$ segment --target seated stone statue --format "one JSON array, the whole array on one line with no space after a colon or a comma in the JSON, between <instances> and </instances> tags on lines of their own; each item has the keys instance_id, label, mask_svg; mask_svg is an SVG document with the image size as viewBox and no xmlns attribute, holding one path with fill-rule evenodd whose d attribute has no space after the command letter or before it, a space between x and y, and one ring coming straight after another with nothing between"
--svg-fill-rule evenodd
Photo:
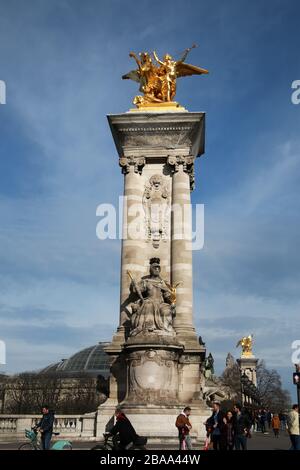
<instances>
[{"instance_id":1,"label":"seated stone statue","mask_svg":"<svg viewBox=\"0 0 300 470\"><path fill-rule=\"evenodd\" d=\"M150 275L143 278L137 283L132 279L131 290L139 296L139 300L131 304L132 311L131 322L131 329L130 336L134 336L140 333L146 334L155 332L159 334L176 335L173 326L173 319L175 315L175 306L171 301L171 292L165 281L160 276L161 269L159 258L152 258L150 261Z\"/></svg>"}]
</instances>

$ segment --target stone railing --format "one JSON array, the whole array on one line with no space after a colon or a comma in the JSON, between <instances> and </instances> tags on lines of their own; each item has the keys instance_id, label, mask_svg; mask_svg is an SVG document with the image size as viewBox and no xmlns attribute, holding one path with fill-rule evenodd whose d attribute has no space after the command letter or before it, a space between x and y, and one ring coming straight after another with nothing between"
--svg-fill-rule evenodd
<instances>
[{"instance_id":1,"label":"stone railing","mask_svg":"<svg viewBox=\"0 0 300 470\"><path fill-rule=\"evenodd\" d=\"M96 412L83 415L58 415L55 417L54 428L54 432L60 433L59 438L69 437L67 438L91 439L95 438L96 420ZM25 429L29 429L34 426L41 419L40 415L0 415L0 441L19 439L23 439Z\"/></svg>"}]
</instances>

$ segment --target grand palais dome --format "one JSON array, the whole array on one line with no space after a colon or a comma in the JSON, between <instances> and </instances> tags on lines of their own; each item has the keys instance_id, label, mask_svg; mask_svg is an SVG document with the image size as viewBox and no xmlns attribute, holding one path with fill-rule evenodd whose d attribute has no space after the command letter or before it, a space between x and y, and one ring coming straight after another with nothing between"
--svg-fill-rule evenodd
<instances>
[{"instance_id":1,"label":"grand palais dome","mask_svg":"<svg viewBox=\"0 0 300 470\"><path fill-rule=\"evenodd\" d=\"M88 374L89 376L96 377L100 375L107 379L109 375L109 358L104 349L109 343L105 342L101 342L96 345L88 347L76 353L67 359L63 359L57 363L51 364L39 371L39 373L49 375L60 372L64 375L77 376L81 374Z\"/></svg>"}]
</instances>

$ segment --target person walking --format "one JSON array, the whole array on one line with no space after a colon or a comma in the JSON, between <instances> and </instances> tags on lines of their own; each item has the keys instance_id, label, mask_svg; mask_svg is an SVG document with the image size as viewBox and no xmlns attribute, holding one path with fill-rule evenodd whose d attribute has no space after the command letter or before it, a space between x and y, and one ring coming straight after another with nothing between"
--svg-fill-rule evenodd
<instances>
[{"instance_id":1,"label":"person walking","mask_svg":"<svg viewBox=\"0 0 300 470\"><path fill-rule=\"evenodd\" d=\"M274 415L271 422L272 428L274 433L274 437L279 438L280 420L280 419L278 414L274 414Z\"/></svg>"},{"instance_id":2,"label":"person walking","mask_svg":"<svg viewBox=\"0 0 300 470\"><path fill-rule=\"evenodd\" d=\"M37 422L36 428L41 434L42 451L43 450L49 450L53 431L54 419L55 419L53 411L50 411L48 405L43 405L42 410L42 417L38 424Z\"/></svg>"},{"instance_id":3,"label":"person walking","mask_svg":"<svg viewBox=\"0 0 300 470\"><path fill-rule=\"evenodd\" d=\"M177 417L176 422L175 424L178 430L179 436L179 450L187 450L185 449L191 450L192 448L191 438L190 435L190 431L192 428L191 421L190 423L189 417L191 413L191 408L187 406L183 410Z\"/></svg>"},{"instance_id":4,"label":"person walking","mask_svg":"<svg viewBox=\"0 0 300 470\"><path fill-rule=\"evenodd\" d=\"M262 410L260 417L260 425L261 431L264 435L266 432L266 423L267 419L266 412L265 410Z\"/></svg>"},{"instance_id":5,"label":"person walking","mask_svg":"<svg viewBox=\"0 0 300 470\"><path fill-rule=\"evenodd\" d=\"M256 412L255 416L256 432L260 432L261 428L260 430L260 423L261 411L260 409Z\"/></svg>"},{"instance_id":6,"label":"person walking","mask_svg":"<svg viewBox=\"0 0 300 470\"><path fill-rule=\"evenodd\" d=\"M234 446L234 422L233 413L229 410L226 414L226 416L223 421L224 421L224 425L221 432L222 436L221 439L221 447L225 449L226 450L233 450ZM224 441L224 446L222 445L223 443L222 441Z\"/></svg>"},{"instance_id":7,"label":"person walking","mask_svg":"<svg viewBox=\"0 0 300 470\"><path fill-rule=\"evenodd\" d=\"M248 438L250 428L252 423L251 423L249 418L246 414L242 412L240 403L234 406L235 417L234 415L234 442L236 450L247 450L247 436Z\"/></svg>"},{"instance_id":8,"label":"person walking","mask_svg":"<svg viewBox=\"0 0 300 470\"><path fill-rule=\"evenodd\" d=\"M273 416L270 410L266 410L266 420L268 424L268 428L270 431L271 427L272 419Z\"/></svg>"},{"instance_id":9,"label":"person walking","mask_svg":"<svg viewBox=\"0 0 300 470\"><path fill-rule=\"evenodd\" d=\"M246 415L248 419L249 425L248 433L248 437L252 434L254 419L253 421L253 416L251 410L245 407L243 410L244 415Z\"/></svg>"},{"instance_id":10,"label":"person walking","mask_svg":"<svg viewBox=\"0 0 300 470\"><path fill-rule=\"evenodd\" d=\"M282 431L285 431L287 428L287 417L285 413L283 412L281 412L279 416L280 420L281 428Z\"/></svg>"},{"instance_id":11,"label":"person walking","mask_svg":"<svg viewBox=\"0 0 300 470\"><path fill-rule=\"evenodd\" d=\"M213 404L213 412L211 416L207 421L207 425L212 429L211 435L211 439L213 444L213 450L226 450L226 445L224 441L224 427L225 423L224 422L225 414L220 409L220 402L216 401Z\"/></svg>"},{"instance_id":12,"label":"person walking","mask_svg":"<svg viewBox=\"0 0 300 470\"><path fill-rule=\"evenodd\" d=\"M299 408L297 404L292 405L292 409L289 413L287 417L287 427L291 442L292 445L291 450L300 450L300 446L299 425Z\"/></svg>"}]
</instances>

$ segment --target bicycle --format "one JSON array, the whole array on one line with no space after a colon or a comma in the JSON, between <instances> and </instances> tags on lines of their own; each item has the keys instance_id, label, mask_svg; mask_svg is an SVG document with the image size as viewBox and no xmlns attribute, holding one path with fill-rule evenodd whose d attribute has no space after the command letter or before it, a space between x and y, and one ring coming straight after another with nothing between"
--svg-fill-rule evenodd
<instances>
[{"instance_id":1,"label":"bicycle","mask_svg":"<svg viewBox=\"0 0 300 470\"><path fill-rule=\"evenodd\" d=\"M115 446L113 441L113 437L108 433L104 433L103 435L104 439L104 442L95 446L90 449L93 450L106 450L111 451L115 449Z\"/></svg>"},{"instance_id":2,"label":"bicycle","mask_svg":"<svg viewBox=\"0 0 300 470\"><path fill-rule=\"evenodd\" d=\"M121 449L119 445L119 441L118 436L113 436L109 433L105 433L103 434L104 440L104 442L95 446L90 449L93 450L97 450L114 451L121 450ZM131 442L123 449L122 450L146 450L145 446L147 442L147 438L145 437L138 436L137 441L135 442Z\"/></svg>"},{"instance_id":3,"label":"bicycle","mask_svg":"<svg viewBox=\"0 0 300 470\"><path fill-rule=\"evenodd\" d=\"M37 431L32 429L32 430L25 429L25 437L31 442L27 442L22 444L18 447L18 450L41 450L41 443L39 439L38 438L38 433Z\"/></svg>"},{"instance_id":4,"label":"bicycle","mask_svg":"<svg viewBox=\"0 0 300 470\"><path fill-rule=\"evenodd\" d=\"M42 450L42 448L41 439L39 439L38 432L36 428L32 428L31 430L25 429L25 437L31 442L28 442L24 443L19 446L18 450ZM70 441L66 440L58 440L52 445L51 450L72 450L72 444ZM61 433L56 432L52 435L57 436Z\"/></svg>"}]
</instances>

